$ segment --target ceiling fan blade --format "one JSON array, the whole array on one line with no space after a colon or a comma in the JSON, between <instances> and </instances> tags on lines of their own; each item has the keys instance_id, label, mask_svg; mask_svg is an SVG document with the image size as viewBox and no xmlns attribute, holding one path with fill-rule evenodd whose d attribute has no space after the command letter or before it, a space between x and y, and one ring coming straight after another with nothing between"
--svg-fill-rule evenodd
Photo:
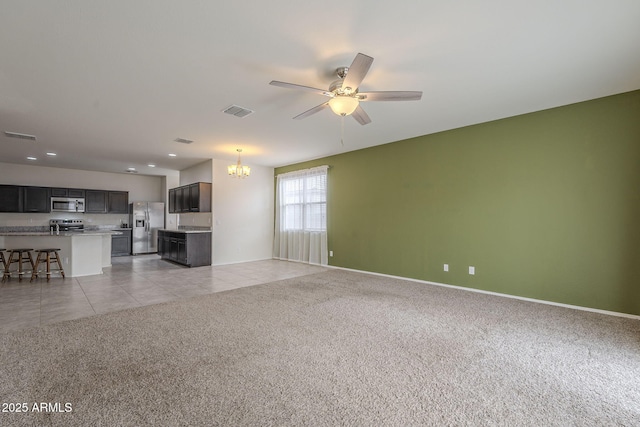
<instances>
[{"instance_id":1,"label":"ceiling fan blade","mask_svg":"<svg viewBox=\"0 0 640 427\"><path fill-rule=\"evenodd\" d=\"M422 96L422 91L374 91L370 92L364 92L358 93L360 101L401 101L420 100Z\"/></svg>"},{"instance_id":2,"label":"ceiling fan blade","mask_svg":"<svg viewBox=\"0 0 640 427\"><path fill-rule=\"evenodd\" d=\"M303 90L316 93L321 95L333 97L333 93L329 92L325 90L306 86L300 85L284 82L274 80L269 83L271 85L285 88Z\"/></svg>"},{"instance_id":3,"label":"ceiling fan blade","mask_svg":"<svg viewBox=\"0 0 640 427\"><path fill-rule=\"evenodd\" d=\"M359 104L355 111L351 114L353 118L361 124L361 125L365 125L371 122L371 120L367 113L362 108Z\"/></svg>"},{"instance_id":4,"label":"ceiling fan blade","mask_svg":"<svg viewBox=\"0 0 640 427\"><path fill-rule=\"evenodd\" d=\"M322 110L326 107L328 106L328 102L324 102L326 103L321 104L306 111L292 118L295 119L303 119Z\"/></svg>"},{"instance_id":5,"label":"ceiling fan blade","mask_svg":"<svg viewBox=\"0 0 640 427\"><path fill-rule=\"evenodd\" d=\"M371 65L373 61L372 57L365 55L361 53L358 53L348 70L347 74L344 80L342 87L344 89L348 87L355 91L357 89L368 72Z\"/></svg>"}]
</instances>

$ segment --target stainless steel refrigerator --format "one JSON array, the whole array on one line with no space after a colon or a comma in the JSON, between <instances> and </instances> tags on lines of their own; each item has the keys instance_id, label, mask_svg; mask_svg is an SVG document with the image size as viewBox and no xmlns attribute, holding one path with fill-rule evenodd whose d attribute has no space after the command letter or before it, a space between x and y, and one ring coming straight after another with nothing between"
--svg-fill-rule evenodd
<instances>
[{"instance_id":1,"label":"stainless steel refrigerator","mask_svg":"<svg viewBox=\"0 0 640 427\"><path fill-rule=\"evenodd\" d=\"M164 228L164 217L165 211L163 202L138 202L130 204L129 209L130 225L132 228L132 255L147 253L156 253L158 249L157 246L158 230Z\"/></svg>"}]
</instances>

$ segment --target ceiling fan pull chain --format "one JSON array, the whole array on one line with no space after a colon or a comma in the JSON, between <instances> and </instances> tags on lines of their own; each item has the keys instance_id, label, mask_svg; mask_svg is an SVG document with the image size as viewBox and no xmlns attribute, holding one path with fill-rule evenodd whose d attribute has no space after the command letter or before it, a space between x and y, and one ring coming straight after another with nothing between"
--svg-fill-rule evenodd
<instances>
[{"instance_id":1,"label":"ceiling fan pull chain","mask_svg":"<svg viewBox=\"0 0 640 427\"><path fill-rule=\"evenodd\" d=\"M341 145L344 146L344 117L346 116L341 116Z\"/></svg>"}]
</instances>

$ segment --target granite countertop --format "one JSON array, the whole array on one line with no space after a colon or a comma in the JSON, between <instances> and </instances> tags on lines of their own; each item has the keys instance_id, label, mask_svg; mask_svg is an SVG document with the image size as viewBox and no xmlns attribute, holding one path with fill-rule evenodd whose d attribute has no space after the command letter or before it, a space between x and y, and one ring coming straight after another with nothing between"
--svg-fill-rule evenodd
<instances>
[{"instance_id":1,"label":"granite countertop","mask_svg":"<svg viewBox=\"0 0 640 427\"><path fill-rule=\"evenodd\" d=\"M4 232L0 232L0 236L39 236L62 237L85 236L108 235L121 235L122 233L118 231L108 230L87 230L89 231L73 232L68 232L62 231L58 234L54 233L53 235L48 232L32 232L26 231Z\"/></svg>"},{"instance_id":2,"label":"granite countertop","mask_svg":"<svg viewBox=\"0 0 640 427\"><path fill-rule=\"evenodd\" d=\"M173 232L189 234L194 233L210 233L213 231L209 229L160 229L159 231L169 232Z\"/></svg>"}]
</instances>

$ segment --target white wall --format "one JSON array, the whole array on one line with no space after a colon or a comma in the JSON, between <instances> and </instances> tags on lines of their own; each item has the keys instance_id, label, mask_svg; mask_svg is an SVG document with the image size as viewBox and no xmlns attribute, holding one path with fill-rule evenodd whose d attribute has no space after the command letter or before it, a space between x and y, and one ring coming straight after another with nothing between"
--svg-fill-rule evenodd
<instances>
[{"instance_id":1,"label":"white wall","mask_svg":"<svg viewBox=\"0 0 640 427\"><path fill-rule=\"evenodd\" d=\"M129 191L129 201L166 201L166 197L163 192L164 177L128 174L109 173L28 165L21 165L5 163L0 163L0 184L17 185L27 185L53 187ZM0 226L48 226L49 219L56 218L84 219L86 226L111 226L129 222L128 214L99 214L45 213L34 214L30 213L0 213ZM177 182L178 176L176 171L175 179Z\"/></svg>"},{"instance_id":2,"label":"white wall","mask_svg":"<svg viewBox=\"0 0 640 427\"><path fill-rule=\"evenodd\" d=\"M189 168L180 171L180 186L184 185L188 185L197 182L212 182L213 175L212 168L212 160L207 160L207 161L200 163Z\"/></svg>"},{"instance_id":3,"label":"white wall","mask_svg":"<svg viewBox=\"0 0 640 427\"><path fill-rule=\"evenodd\" d=\"M0 163L0 184L44 186L49 187L75 188L129 191L129 202L144 201L158 201L165 200L162 191L162 176L148 176L144 175L111 173L47 167L4 163Z\"/></svg>"},{"instance_id":4,"label":"white wall","mask_svg":"<svg viewBox=\"0 0 640 427\"><path fill-rule=\"evenodd\" d=\"M213 265L234 263L272 258L272 249L274 228L274 168L251 165L251 175L244 179L230 177L227 171L228 161L213 159L213 223Z\"/></svg>"},{"instance_id":5,"label":"white wall","mask_svg":"<svg viewBox=\"0 0 640 427\"><path fill-rule=\"evenodd\" d=\"M169 213L169 209L168 194L169 189L179 187L179 178L180 180L179 174L172 176L168 176L164 177L163 182L163 195L164 195L162 199L165 203L165 228L168 229L173 230L177 229L178 225L178 214Z\"/></svg>"},{"instance_id":6,"label":"white wall","mask_svg":"<svg viewBox=\"0 0 640 427\"><path fill-rule=\"evenodd\" d=\"M180 186L192 184L198 182L212 182L213 172L213 160L209 160L180 171ZM183 226L194 226L211 228L212 224L212 213L206 213L201 212L197 213L186 213L178 214L178 225ZM213 204L213 194L211 199Z\"/></svg>"}]
</instances>

